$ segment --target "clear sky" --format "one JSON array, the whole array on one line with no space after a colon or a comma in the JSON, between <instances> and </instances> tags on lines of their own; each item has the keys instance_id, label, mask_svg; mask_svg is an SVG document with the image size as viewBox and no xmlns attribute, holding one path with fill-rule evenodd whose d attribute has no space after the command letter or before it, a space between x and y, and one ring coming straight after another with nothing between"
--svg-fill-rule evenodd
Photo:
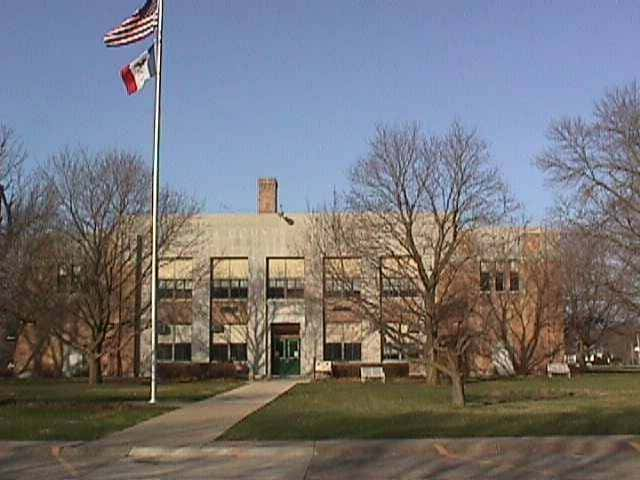
<instances>
[{"instance_id":1,"label":"clear sky","mask_svg":"<svg viewBox=\"0 0 640 480\"><path fill-rule=\"evenodd\" d=\"M531 160L545 145L545 131L550 120L564 114L589 115L595 101L607 88L635 80L640 62L640 3L633 1L349 1L263 1L165 0L166 6L162 180L203 198L207 212L253 212L256 208L256 178L271 175L279 179L281 201L286 212L302 211L329 198L333 188L345 187L347 168L363 155L376 124L418 120L427 132L442 133L454 118L478 129L514 190L533 216L540 219L553 199ZM10 125L22 139L34 163L65 147L82 146L97 150L114 147L136 150L151 162L153 117L153 85L128 98L118 72L150 44L149 40L125 48L106 49L101 36L142 4L144 0L0 0L0 122Z\"/></svg>"}]
</instances>

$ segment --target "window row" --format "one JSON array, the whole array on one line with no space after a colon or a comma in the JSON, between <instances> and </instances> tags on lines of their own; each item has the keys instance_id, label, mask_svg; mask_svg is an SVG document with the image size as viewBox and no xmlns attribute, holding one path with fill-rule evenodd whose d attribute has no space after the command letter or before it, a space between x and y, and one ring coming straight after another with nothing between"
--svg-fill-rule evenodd
<instances>
[{"instance_id":1,"label":"window row","mask_svg":"<svg viewBox=\"0 0 640 480\"><path fill-rule=\"evenodd\" d=\"M239 361L247 361L247 343L220 343L218 344L212 344L211 349L211 360L220 362Z\"/></svg>"},{"instance_id":2,"label":"window row","mask_svg":"<svg viewBox=\"0 0 640 480\"><path fill-rule=\"evenodd\" d=\"M158 297L161 299L188 299L192 298L193 284L193 279L159 279L158 284Z\"/></svg>"},{"instance_id":3,"label":"window row","mask_svg":"<svg viewBox=\"0 0 640 480\"><path fill-rule=\"evenodd\" d=\"M191 352L191 343L159 343L157 346L157 357L158 361L167 362L190 362L192 357Z\"/></svg>"},{"instance_id":4,"label":"window row","mask_svg":"<svg viewBox=\"0 0 640 480\"><path fill-rule=\"evenodd\" d=\"M235 278L233 279L213 279L211 283L211 299L248 299L248 279Z\"/></svg>"},{"instance_id":5,"label":"window row","mask_svg":"<svg viewBox=\"0 0 640 480\"><path fill-rule=\"evenodd\" d=\"M341 280L329 278L325 282L325 296L329 298L347 298L360 296L361 290L361 283L359 279L355 278Z\"/></svg>"},{"instance_id":6,"label":"window row","mask_svg":"<svg viewBox=\"0 0 640 480\"><path fill-rule=\"evenodd\" d=\"M519 270L519 266L517 261L499 262L490 262L482 261L480 267L480 287L481 291L486 292L494 291L499 292L507 291L516 292L520 290L521 286Z\"/></svg>"},{"instance_id":7,"label":"window row","mask_svg":"<svg viewBox=\"0 0 640 480\"><path fill-rule=\"evenodd\" d=\"M361 361L361 343L325 343L324 356L327 361Z\"/></svg>"}]
</instances>

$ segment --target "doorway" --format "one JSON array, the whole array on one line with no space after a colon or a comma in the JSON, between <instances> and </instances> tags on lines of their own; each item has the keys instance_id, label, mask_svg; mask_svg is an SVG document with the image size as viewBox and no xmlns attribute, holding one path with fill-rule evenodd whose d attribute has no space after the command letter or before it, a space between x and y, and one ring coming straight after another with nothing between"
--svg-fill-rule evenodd
<instances>
[{"instance_id":1,"label":"doorway","mask_svg":"<svg viewBox=\"0 0 640 480\"><path fill-rule=\"evenodd\" d=\"M300 375L301 343L299 330L299 324L273 324L272 329L271 353L272 359L272 374L284 376L295 375Z\"/></svg>"}]
</instances>

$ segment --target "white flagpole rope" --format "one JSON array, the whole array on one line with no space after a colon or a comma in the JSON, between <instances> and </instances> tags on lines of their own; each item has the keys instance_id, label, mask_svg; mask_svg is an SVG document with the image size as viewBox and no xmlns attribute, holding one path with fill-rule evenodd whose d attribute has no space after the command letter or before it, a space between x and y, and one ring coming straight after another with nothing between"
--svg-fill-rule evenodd
<instances>
[{"instance_id":1,"label":"white flagpole rope","mask_svg":"<svg viewBox=\"0 0 640 480\"><path fill-rule=\"evenodd\" d=\"M161 104L163 25L163 0L158 0L158 24L156 46L156 56L157 68L155 98L154 137L153 171L152 207L152 261L151 284L151 367L150 404L156 403L157 336L157 299L158 277L158 233L159 221L158 217L160 160Z\"/></svg>"}]
</instances>

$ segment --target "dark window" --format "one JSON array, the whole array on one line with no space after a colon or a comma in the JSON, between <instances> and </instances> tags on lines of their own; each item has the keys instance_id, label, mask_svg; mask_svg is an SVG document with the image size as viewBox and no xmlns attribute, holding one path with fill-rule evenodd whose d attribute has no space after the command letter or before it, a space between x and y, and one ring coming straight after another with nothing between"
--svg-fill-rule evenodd
<instances>
[{"instance_id":1,"label":"dark window","mask_svg":"<svg viewBox=\"0 0 640 480\"><path fill-rule=\"evenodd\" d=\"M236 344L232 343L230 346L230 356L232 361L247 361L247 345L244 343L240 344Z\"/></svg>"},{"instance_id":2,"label":"dark window","mask_svg":"<svg viewBox=\"0 0 640 480\"><path fill-rule=\"evenodd\" d=\"M168 335L171 333L171 329L169 325L163 323L159 323L158 326L158 335Z\"/></svg>"},{"instance_id":3,"label":"dark window","mask_svg":"<svg viewBox=\"0 0 640 480\"><path fill-rule=\"evenodd\" d=\"M211 298L218 299L244 299L248 298L248 279L215 279L212 281L211 292Z\"/></svg>"},{"instance_id":4,"label":"dark window","mask_svg":"<svg viewBox=\"0 0 640 480\"><path fill-rule=\"evenodd\" d=\"M304 298L304 279L298 278L277 278L275 279L269 279L268 286L268 298Z\"/></svg>"},{"instance_id":5,"label":"dark window","mask_svg":"<svg viewBox=\"0 0 640 480\"><path fill-rule=\"evenodd\" d=\"M172 344L157 344L157 357L158 361L172 361L173 357Z\"/></svg>"},{"instance_id":6,"label":"dark window","mask_svg":"<svg viewBox=\"0 0 640 480\"><path fill-rule=\"evenodd\" d=\"M344 361L361 361L361 343L344 343Z\"/></svg>"},{"instance_id":7,"label":"dark window","mask_svg":"<svg viewBox=\"0 0 640 480\"><path fill-rule=\"evenodd\" d=\"M81 287L82 273L82 269L80 265L68 264L58 266L57 285L59 291L75 292Z\"/></svg>"},{"instance_id":8,"label":"dark window","mask_svg":"<svg viewBox=\"0 0 640 480\"><path fill-rule=\"evenodd\" d=\"M269 279L268 286L268 298L285 298L286 284L286 279Z\"/></svg>"},{"instance_id":9,"label":"dark window","mask_svg":"<svg viewBox=\"0 0 640 480\"><path fill-rule=\"evenodd\" d=\"M224 325L219 323L212 323L211 330L214 333L224 333Z\"/></svg>"},{"instance_id":10,"label":"dark window","mask_svg":"<svg viewBox=\"0 0 640 480\"><path fill-rule=\"evenodd\" d=\"M287 287L286 298L304 298L304 279L288 279L287 283Z\"/></svg>"},{"instance_id":11,"label":"dark window","mask_svg":"<svg viewBox=\"0 0 640 480\"><path fill-rule=\"evenodd\" d=\"M486 271L482 271L480 275L480 285L481 291L487 292L491 291L491 287L492 279L491 273Z\"/></svg>"},{"instance_id":12,"label":"dark window","mask_svg":"<svg viewBox=\"0 0 640 480\"><path fill-rule=\"evenodd\" d=\"M169 299L173 298L180 299L187 299L192 298L193 281L190 279L158 279L158 297L162 299Z\"/></svg>"},{"instance_id":13,"label":"dark window","mask_svg":"<svg viewBox=\"0 0 640 480\"><path fill-rule=\"evenodd\" d=\"M519 272L515 271L510 271L509 277L510 285L510 291L519 291L520 287L519 276Z\"/></svg>"},{"instance_id":14,"label":"dark window","mask_svg":"<svg viewBox=\"0 0 640 480\"><path fill-rule=\"evenodd\" d=\"M191 361L191 343L178 343L174 345L174 361Z\"/></svg>"},{"instance_id":15,"label":"dark window","mask_svg":"<svg viewBox=\"0 0 640 480\"><path fill-rule=\"evenodd\" d=\"M325 359L328 361L342 361L342 343L325 343Z\"/></svg>"},{"instance_id":16,"label":"dark window","mask_svg":"<svg viewBox=\"0 0 640 480\"><path fill-rule=\"evenodd\" d=\"M383 277L382 292L383 297L414 297L417 293L416 288L411 279L398 277Z\"/></svg>"},{"instance_id":17,"label":"dark window","mask_svg":"<svg viewBox=\"0 0 640 480\"><path fill-rule=\"evenodd\" d=\"M400 351L396 348L390 343L386 341L385 341L384 345L383 354L383 360L399 360L401 357Z\"/></svg>"},{"instance_id":18,"label":"dark window","mask_svg":"<svg viewBox=\"0 0 640 480\"><path fill-rule=\"evenodd\" d=\"M360 296L360 279L346 279L344 280L330 279L326 281L325 288L326 296L332 298L345 298Z\"/></svg>"},{"instance_id":19,"label":"dark window","mask_svg":"<svg viewBox=\"0 0 640 480\"><path fill-rule=\"evenodd\" d=\"M495 274L495 290L498 291L504 291L505 287L505 277L504 272L498 270Z\"/></svg>"},{"instance_id":20,"label":"dark window","mask_svg":"<svg viewBox=\"0 0 640 480\"><path fill-rule=\"evenodd\" d=\"M228 351L228 344L213 344L211 350L211 356L213 361L226 362L229 360Z\"/></svg>"}]
</instances>

